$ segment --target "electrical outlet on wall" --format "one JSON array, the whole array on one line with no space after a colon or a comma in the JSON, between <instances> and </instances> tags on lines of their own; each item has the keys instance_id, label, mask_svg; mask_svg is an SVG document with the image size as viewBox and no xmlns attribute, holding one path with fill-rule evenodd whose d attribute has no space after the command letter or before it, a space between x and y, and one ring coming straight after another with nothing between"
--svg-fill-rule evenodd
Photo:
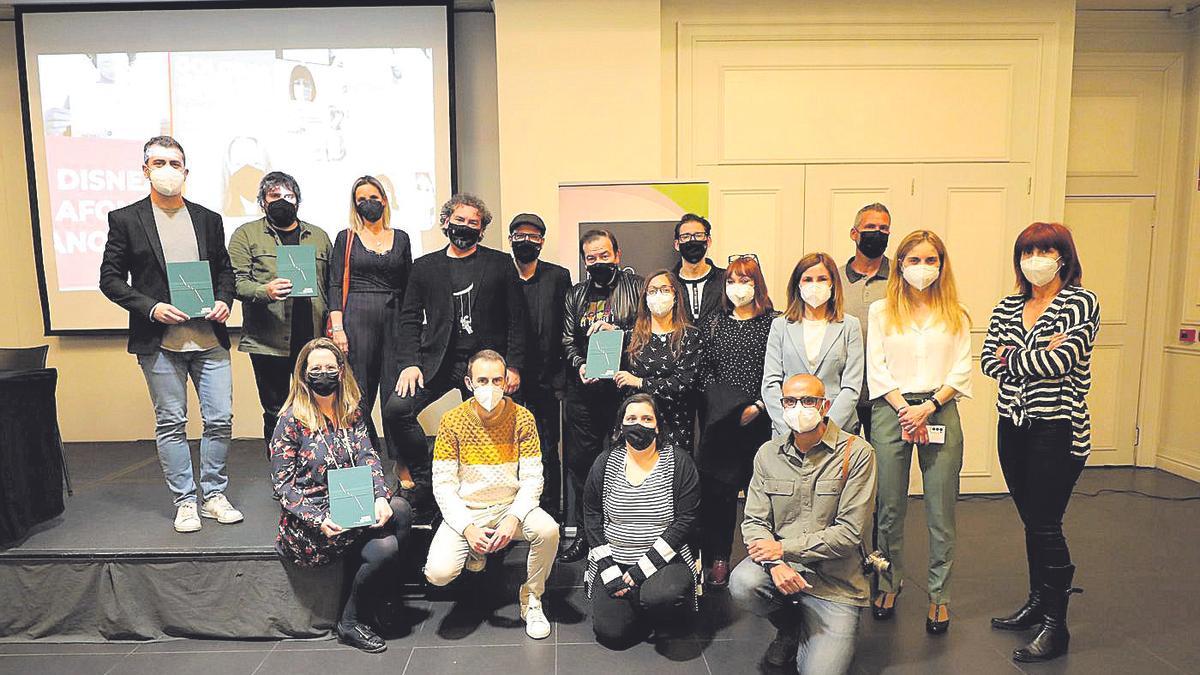
<instances>
[{"instance_id":1,"label":"electrical outlet on wall","mask_svg":"<svg viewBox=\"0 0 1200 675\"><path fill-rule=\"evenodd\" d=\"M1179 340L1180 342L1189 344L1197 342L1197 329L1193 328L1179 328Z\"/></svg>"}]
</instances>

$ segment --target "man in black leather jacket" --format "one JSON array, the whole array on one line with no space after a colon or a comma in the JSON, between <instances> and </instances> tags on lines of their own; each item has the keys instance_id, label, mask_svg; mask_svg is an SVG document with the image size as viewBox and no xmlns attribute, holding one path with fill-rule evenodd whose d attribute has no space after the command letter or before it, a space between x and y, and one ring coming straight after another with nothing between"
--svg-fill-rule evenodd
<instances>
[{"instance_id":1,"label":"man in black leather jacket","mask_svg":"<svg viewBox=\"0 0 1200 675\"><path fill-rule=\"evenodd\" d=\"M588 552L582 526L582 493L591 465L604 449L604 441L611 430L621 394L613 381L583 378L589 338L595 332L607 330L632 330L644 280L631 269L621 269L619 245L615 236L607 230L590 230L581 236L580 252L587 269L587 278L572 287L567 295L564 315L563 342L568 363L566 396L564 403L564 463L575 506L576 538L560 553L559 562L577 562Z\"/></svg>"}]
</instances>

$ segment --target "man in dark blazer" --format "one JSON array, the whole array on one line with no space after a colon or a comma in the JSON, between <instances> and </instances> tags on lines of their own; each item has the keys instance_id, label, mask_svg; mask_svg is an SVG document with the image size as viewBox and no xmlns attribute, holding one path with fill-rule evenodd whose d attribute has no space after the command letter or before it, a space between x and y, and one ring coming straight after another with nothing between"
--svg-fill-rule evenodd
<instances>
[{"instance_id":1,"label":"man in dark blazer","mask_svg":"<svg viewBox=\"0 0 1200 675\"><path fill-rule=\"evenodd\" d=\"M451 389L458 389L465 400L473 396L466 385L466 364L471 355L486 348L504 354L507 364L507 394L512 394L520 387L528 328L526 306L512 258L501 252L478 244L492 217L483 201L471 194L454 195L441 209L440 224L450 243L446 248L422 256L414 263L399 320L398 340L400 376L383 410L386 435L395 439L395 445L409 476L400 471L401 494L411 503L419 519L427 520L432 508L431 456L424 431L417 420L419 413Z\"/></svg>"},{"instance_id":2,"label":"man in dark blazer","mask_svg":"<svg viewBox=\"0 0 1200 675\"><path fill-rule=\"evenodd\" d=\"M156 417L156 444L164 475L177 507L174 528L180 532L198 531L203 516L228 524L242 521L243 515L226 499L226 460L232 432L232 379L226 322L234 296L234 277L226 247L221 216L181 197L187 173L183 148L171 137L161 136L150 139L144 146L144 173L151 185L149 197L109 213L108 237L101 264L99 286L104 295L130 313L128 351L136 355L147 382ZM203 318L191 318L171 303L167 263L207 261L211 275L215 302ZM186 434L187 414L187 378L192 377L200 402L203 419L200 478L203 505L197 505L196 483Z\"/></svg>"}]
</instances>

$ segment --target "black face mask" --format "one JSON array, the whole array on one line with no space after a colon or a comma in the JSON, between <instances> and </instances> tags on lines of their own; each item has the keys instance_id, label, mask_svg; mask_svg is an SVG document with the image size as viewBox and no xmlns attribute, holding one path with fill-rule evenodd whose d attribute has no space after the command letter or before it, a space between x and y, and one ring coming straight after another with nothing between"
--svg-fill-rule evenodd
<instances>
[{"instance_id":1,"label":"black face mask","mask_svg":"<svg viewBox=\"0 0 1200 675\"><path fill-rule=\"evenodd\" d=\"M383 214L384 209L384 205L381 201L368 199L356 203L355 209L359 216L365 221L373 223L379 221Z\"/></svg>"},{"instance_id":2,"label":"black face mask","mask_svg":"<svg viewBox=\"0 0 1200 675\"><path fill-rule=\"evenodd\" d=\"M679 250L681 255L684 260L691 264L695 264L701 261L704 257L707 251L708 245L706 242L692 241L680 243Z\"/></svg>"},{"instance_id":3,"label":"black face mask","mask_svg":"<svg viewBox=\"0 0 1200 675\"><path fill-rule=\"evenodd\" d=\"M340 383L340 377L338 372L317 372L315 373L307 373L305 377L306 382L311 390L316 394L320 396L328 396L334 393L338 390Z\"/></svg>"},{"instance_id":4,"label":"black face mask","mask_svg":"<svg viewBox=\"0 0 1200 675\"><path fill-rule=\"evenodd\" d=\"M285 199L279 199L266 205L266 216L269 223L276 228L288 228L295 222L297 213L297 206L291 202Z\"/></svg>"},{"instance_id":5,"label":"black face mask","mask_svg":"<svg viewBox=\"0 0 1200 675\"><path fill-rule=\"evenodd\" d=\"M586 267L587 273L594 283L600 286L609 286L613 281L616 276L618 269L616 264L612 263L594 263Z\"/></svg>"},{"instance_id":6,"label":"black face mask","mask_svg":"<svg viewBox=\"0 0 1200 675\"><path fill-rule=\"evenodd\" d=\"M537 259L543 246L527 241L520 241L512 243L512 249L514 257L519 263L526 264L532 262Z\"/></svg>"},{"instance_id":7,"label":"black face mask","mask_svg":"<svg viewBox=\"0 0 1200 675\"><path fill-rule=\"evenodd\" d=\"M444 230L446 235L454 246L461 250L466 250L471 248L478 243L482 235L481 230L462 224L449 223Z\"/></svg>"},{"instance_id":8,"label":"black face mask","mask_svg":"<svg viewBox=\"0 0 1200 675\"><path fill-rule=\"evenodd\" d=\"M858 249L868 258L874 259L880 257L885 252L888 242L889 235L877 230L872 231L859 231Z\"/></svg>"},{"instance_id":9,"label":"black face mask","mask_svg":"<svg viewBox=\"0 0 1200 675\"><path fill-rule=\"evenodd\" d=\"M644 426L638 423L622 425L622 435L630 447L640 451L648 448L655 440L657 436L657 429Z\"/></svg>"}]
</instances>

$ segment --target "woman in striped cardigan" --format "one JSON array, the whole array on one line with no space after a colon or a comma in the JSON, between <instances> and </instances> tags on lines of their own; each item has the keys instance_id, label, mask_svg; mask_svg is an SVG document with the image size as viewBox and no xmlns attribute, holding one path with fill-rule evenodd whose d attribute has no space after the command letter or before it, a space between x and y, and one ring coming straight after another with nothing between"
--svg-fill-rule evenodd
<instances>
[{"instance_id":1,"label":"woman in striped cardigan","mask_svg":"<svg viewBox=\"0 0 1200 675\"><path fill-rule=\"evenodd\" d=\"M991 619L994 629L1025 630L1040 625L1040 630L1030 643L1014 652L1014 659L1025 662L1049 660L1066 652L1070 636L1065 622L1069 595L1079 590L1072 587L1074 570L1061 524L1071 493L1090 452L1090 419L1085 398L1091 384L1090 359L1101 316L1096 295L1081 287L1082 270L1070 230L1060 224L1036 222L1025 229L1016 240L1013 257L1018 292L1002 299L993 311L981 358L982 372L998 381L998 455L1008 488L1024 525L1031 591L1025 604L1010 616Z\"/></svg>"},{"instance_id":2,"label":"woman in striped cardigan","mask_svg":"<svg viewBox=\"0 0 1200 675\"><path fill-rule=\"evenodd\" d=\"M697 609L695 563L689 545L699 510L700 490L697 470L688 453L661 443L659 410L652 395L641 393L628 397L618 409L619 433L610 450L600 455L590 471L584 491L584 523L590 548L585 584L592 603L593 629L600 644L620 650L646 638L652 629L661 635L665 627L687 626L691 611Z\"/></svg>"}]
</instances>

